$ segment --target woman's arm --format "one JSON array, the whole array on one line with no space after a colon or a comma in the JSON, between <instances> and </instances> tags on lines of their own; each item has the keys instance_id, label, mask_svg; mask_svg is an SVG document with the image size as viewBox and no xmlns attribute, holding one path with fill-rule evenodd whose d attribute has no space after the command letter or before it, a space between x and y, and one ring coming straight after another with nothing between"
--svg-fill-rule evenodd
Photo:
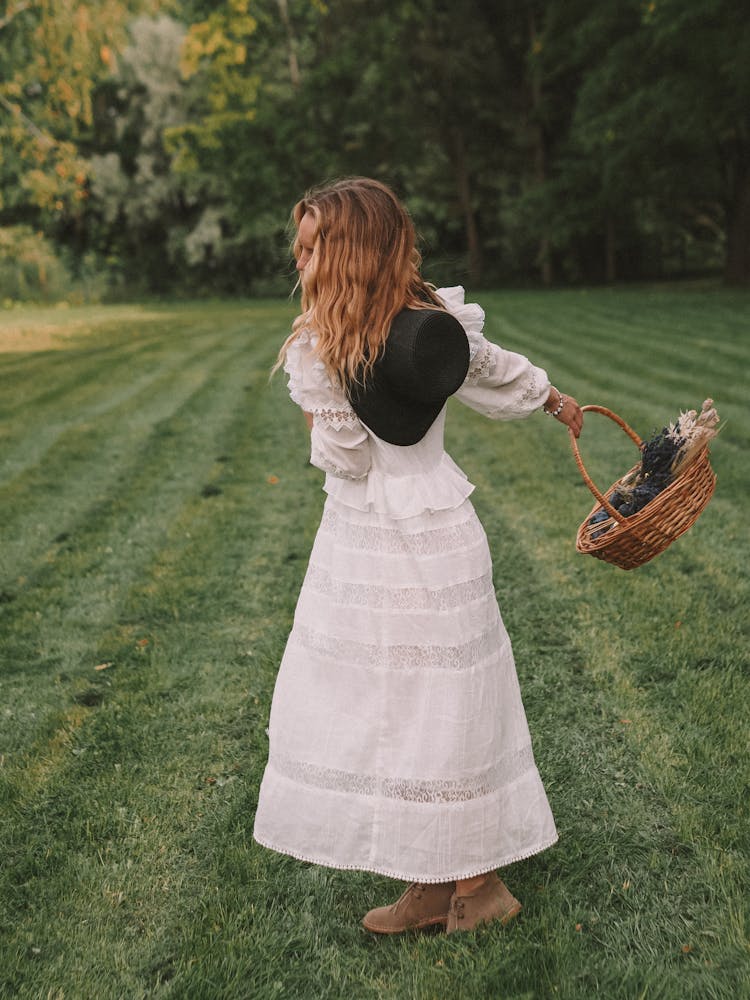
<instances>
[{"instance_id":1,"label":"woman's arm","mask_svg":"<svg viewBox=\"0 0 750 1000\"><path fill-rule=\"evenodd\" d=\"M584 416L574 397L565 396L551 384L546 372L535 366L524 356L504 349L480 336L475 335L475 353L466 381L455 395L464 404L493 419L513 419L525 417L541 409L572 429L577 438L580 433Z\"/></svg>"},{"instance_id":2,"label":"woman's arm","mask_svg":"<svg viewBox=\"0 0 750 1000\"><path fill-rule=\"evenodd\" d=\"M311 431L311 453L310 462L318 468L339 478L356 480L364 478L369 472L371 465L369 437L364 427L352 413L350 420L333 425L325 411L313 415Z\"/></svg>"}]
</instances>

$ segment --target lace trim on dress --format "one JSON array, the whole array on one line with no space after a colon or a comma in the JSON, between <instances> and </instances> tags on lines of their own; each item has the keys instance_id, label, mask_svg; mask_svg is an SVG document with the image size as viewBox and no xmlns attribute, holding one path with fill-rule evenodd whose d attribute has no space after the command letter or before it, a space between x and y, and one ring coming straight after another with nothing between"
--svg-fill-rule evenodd
<instances>
[{"instance_id":1,"label":"lace trim on dress","mask_svg":"<svg viewBox=\"0 0 750 1000\"><path fill-rule=\"evenodd\" d=\"M443 611L453 609L494 594L491 572L474 579L435 590L419 587L402 588L345 582L333 578L325 569L310 564L303 585L310 590L330 598L333 603L346 606L357 606L383 610L420 610Z\"/></svg>"},{"instance_id":2,"label":"lace trim on dress","mask_svg":"<svg viewBox=\"0 0 750 1000\"><path fill-rule=\"evenodd\" d=\"M325 450L319 447L317 435L313 433L311 441L311 453L310 460L311 464L324 471L338 478L356 482L366 478L368 473L368 470L357 472L352 471L352 467L341 467L326 454Z\"/></svg>"},{"instance_id":3,"label":"lace trim on dress","mask_svg":"<svg viewBox=\"0 0 750 1000\"><path fill-rule=\"evenodd\" d=\"M355 428L359 425L359 421L353 409L348 406L335 407L315 408L313 412L315 417L320 419L325 427L339 431L343 428Z\"/></svg>"},{"instance_id":4,"label":"lace trim on dress","mask_svg":"<svg viewBox=\"0 0 750 1000\"><path fill-rule=\"evenodd\" d=\"M525 404L530 400L537 397L539 393L535 370L533 369L529 374L527 383L520 397L521 403Z\"/></svg>"},{"instance_id":5,"label":"lace trim on dress","mask_svg":"<svg viewBox=\"0 0 750 1000\"><path fill-rule=\"evenodd\" d=\"M557 834L535 842L521 851L496 856L491 860L485 860L480 867L464 869L448 869L435 878L434 872L427 874L422 872L415 874L414 870L408 872L392 868L358 863L359 864L344 863L309 852L283 846L276 842L259 835L256 828L254 838L258 844L306 863L325 866L339 870L372 872L395 880L428 884L443 884L461 879L469 879L493 870L503 868L526 859L554 845L559 839Z\"/></svg>"},{"instance_id":6,"label":"lace trim on dress","mask_svg":"<svg viewBox=\"0 0 750 1000\"><path fill-rule=\"evenodd\" d=\"M493 346L490 342L484 341L483 348L480 350L472 361L465 381L469 384L475 384L482 379L486 378L492 374L495 368L496 358Z\"/></svg>"},{"instance_id":7,"label":"lace trim on dress","mask_svg":"<svg viewBox=\"0 0 750 1000\"><path fill-rule=\"evenodd\" d=\"M356 550L392 554L425 555L441 555L472 547L484 538L484 532L478 520L472 519L456 525L428 530L410 534L396 529L354 524L341 517L334 511L324 510L319 532L332 534L340 545Z\"/></svg>"},{"instance_id":8,"label":"lace trim on dress","mask_svg":"<svg viewBox=\"0 0 750 1000\"><path fill-rule=\"evenodd\" d=\"M388 798L417 803L436 803L445 804L465 802L490 795L511 784L535 767L531 743L502 756L493 766L473 776L457 779L424 780L400 777L383 777L346 771L298 760L285 755L273 753L268 764L285 777L301 784L336 792Z\"/></svg>"},{"instance_id":9,"label":"lace trim on dress","mask_svg":"<svg viewBox=\"0 0 750 1000\"><path fill-rule=\"evenodd\" d=\"M288 389L292 400L304 410L312 413L321 420L325 427L336 429L359 427L359 422L338 380L330 375L323 363L316 359L315 348L317 337L304 329L288 348L284 370L288 376Z\"/></svg>"},{"instance_id":10,"label":"lace trim on dress","mask_svg":"<svg viewBox=\"0 0 750 1000\"><path fill-rule=\"evenodd\" d=\"M306 626L295 625L290 639L297 641L307 652L328 658L336 662L371 668L404 670L408 669L421 670L429 669L459 671L468 670L497 655L500 650L509 644L500 623L496 622L492 628L466 643L455 646L421 645L379 645L338 638L314 630Z\"/></svg>"},{"instance_id":11,"label":"lace trim on dress","mask_svg":"<svg viewBox=\"0 0 750 1000\"><path fill-rule=\"evenodd\" d=\"M330 474L337 478L352 481L361 481L367 477L367 473L360 475L353 475L350 470L339 467L321 454L317 450L313 450L311 454L311 464L325 472Z\"/></svg>"}]
</instances>

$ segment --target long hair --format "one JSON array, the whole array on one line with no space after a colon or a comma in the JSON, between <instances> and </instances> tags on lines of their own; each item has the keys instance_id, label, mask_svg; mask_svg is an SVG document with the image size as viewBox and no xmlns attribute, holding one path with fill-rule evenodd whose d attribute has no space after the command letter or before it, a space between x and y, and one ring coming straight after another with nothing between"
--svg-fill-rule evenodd
<instances>
[{"instance_id":1,"label":"long hair","mask_svg":"<svg viewBox=\"0 0 750 1000\"><path fill-rule=\"evenodd\" d=\"M293 220L297 227L308 212L316 222L312 257L301 278L301 312L294 322L291 335L282 346L276 366L282 364L289 346L305 328L317 334L316 353L332 374L338 376L345 388L356 381L364 381L383 350L393 317L404 308L445 308L432 287L420 276L421 257L416 247L415 229L407 211L389 187L375 180L355 177L310 190L294 207ZM301 252L297 237L293 248L296 257Z\"/></svg>"}]
</instances>

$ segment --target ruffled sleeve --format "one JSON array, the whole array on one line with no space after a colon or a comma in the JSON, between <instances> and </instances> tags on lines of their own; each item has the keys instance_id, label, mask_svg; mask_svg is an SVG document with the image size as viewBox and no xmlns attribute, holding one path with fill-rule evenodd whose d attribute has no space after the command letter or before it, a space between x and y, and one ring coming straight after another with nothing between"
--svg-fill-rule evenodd
<instances>
[{"instance_id":1,"label":"ruffled sleeve","mask_svg":"<svg viewBox=\"0 0 750 1000\"><path fill-rule=\"evenodd\" d=\"M512 419L525 417L542 407L549 394L550 382L546 372L532 364L525 356L506 350L484 338L484 311L476 303L466 303L464 289L457 287L437 289L437 293L447 308L461 323L466 333L470 349L470 364L465 383L454 395L464 404L493 419Z\"/></svg>"},{"instance_id":2,"label":"ruffled sleeve","mask_svg":"<svg viewBox=\"0 0 750 1000\"><path fill-rule=\"evenodd\" d=\"M367 432L355 414L342 388L332 380L325 366L315 355L315 336L303 331L288 348L284 369L288 376L288 387L291 398L306 412L311 414L313 419L311 434L311 464L338 478L356 480L366 477L371 465L369 438Z\"/></svg>"}]
</instances>

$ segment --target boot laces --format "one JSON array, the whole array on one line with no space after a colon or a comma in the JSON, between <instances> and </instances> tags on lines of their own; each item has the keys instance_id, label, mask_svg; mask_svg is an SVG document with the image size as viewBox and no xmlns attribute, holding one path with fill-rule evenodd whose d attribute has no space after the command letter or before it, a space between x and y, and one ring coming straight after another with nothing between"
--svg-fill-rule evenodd
<instances>
[{"instance_id":1,"label":"boot laces","mask_svg":"<svg viewBox=\"0 0 750 1000\"><path fill-rule=\"evenodd\" d=\"M391 911L395 914L399 910L402 905L407 905L412 896L419 900L425 887L423 883L411 883L396 902L391 905Z\"/></svg>"}]
</instances>

